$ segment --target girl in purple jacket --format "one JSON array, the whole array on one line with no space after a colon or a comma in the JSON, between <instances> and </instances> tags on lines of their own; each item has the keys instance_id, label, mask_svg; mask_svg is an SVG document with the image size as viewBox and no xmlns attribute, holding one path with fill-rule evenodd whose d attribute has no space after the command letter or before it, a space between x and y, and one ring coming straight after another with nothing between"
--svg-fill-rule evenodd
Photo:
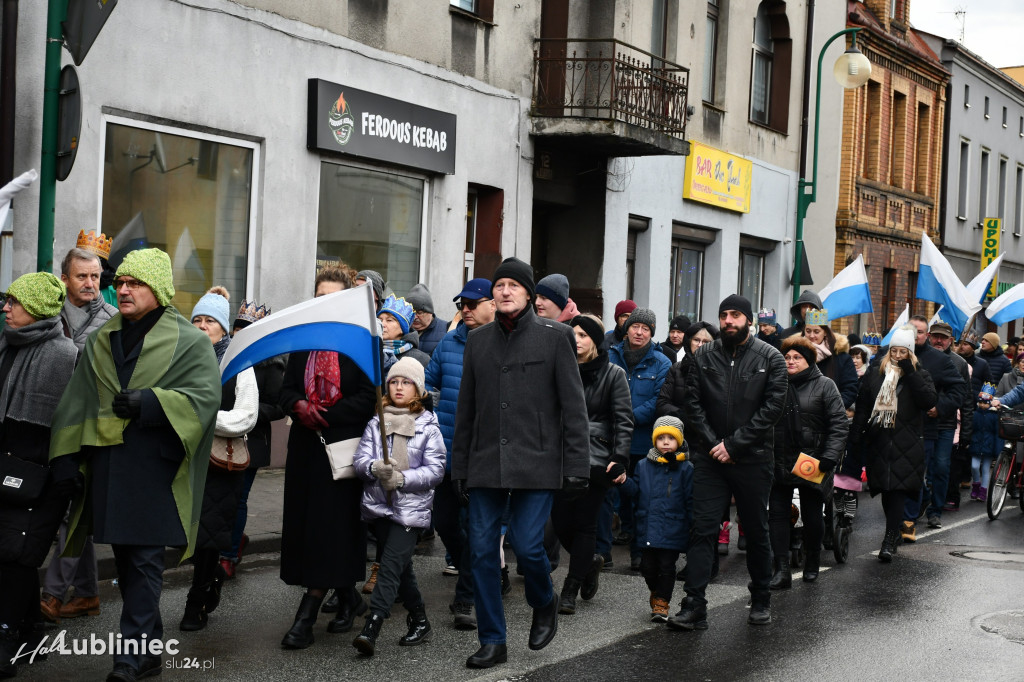
<instances>
[{"instance_id":1,"label":"girl in purple jacket","mask_svg":"<svg viewBox=\"0 0 1024 682\"><path fill-rule=\"evenodd\" d=\"M388 440L389 464L383 461L379 417L373 417L367 425L354 457L354 470L364 482L361 517L372 526L382 550L377 582L370 599L370 610L361 633L352 643L364 655L372 657L381 627L398 596L408 611L408 633L399 640L401 647L418 645L429 638L431 628L413 570L412 559L418 538L418 530L429 528L434 489L444 478L446 451L436 416L424 408L423 401L426 395L423 364L410 358L402 358L390 368L386 384L388 392L384 399L384 432Z\"/></svg>"}]
</instances>

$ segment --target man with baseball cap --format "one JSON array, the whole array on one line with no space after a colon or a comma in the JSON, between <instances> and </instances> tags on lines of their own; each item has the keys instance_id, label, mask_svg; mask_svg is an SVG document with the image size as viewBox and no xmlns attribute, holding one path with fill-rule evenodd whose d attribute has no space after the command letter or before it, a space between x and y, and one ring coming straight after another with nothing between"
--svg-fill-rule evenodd
<instances>
[{"instance_id":1,"label":"man with baseball cap","mask_svg":"<svg viewBox=\"0 0 1024 682\"><path fill-rule=\"evenodd\" d=\"M932 324L929 329L929 341L934 348L949 357L965 385L959 412L959 441L953 444L951 452L946 498L945 511L955 511L959 509L960 496L959 475L966 467L968 477L970 461L968 453L973 433L973 418L975 395L972 389L970 368L964 358L953 351L953 331L950 325L941 321Z\"/></svg>"},{"instance_id":2,"label":"man with baseball cap","mask_svg":"<svg viewBox=\"0 0 1024 682\"><path fill-rule=\"evenodd\" d=\"M459 500L451 484L451 456L458 400L463 371L463 358L469 332L492 322L495 315L495 304L491 296L491 281L483 278L469 280L453 300L463 317L455 329L447 333L438 344L425 371L426 384L429 390L439 390L440 397L434 411L438 418L447 453L445 480L436 488L434 502L434 525L451 558L452 564L458 573L454 600L450 606L456 629L472 630L476 628L476 620L473 614L474 591L468 543L463 540L468 531L460 521Z\"/></svg>"},{"instance_id":3,"label":"man with baseball cap","mask_svg":"<svg viewBox=\"0 0 1024 682\"><path fill-rule=\"evenodd\" d=\"M452 450L451 477L460 496L469 499L469 537L480 649L466 661L469 668L486 668L507 661L505 616L501 595L499 543L503 513L510 506L509 537L525 579L527 601L534 611L528 646L536 651L548 645L557 632L558 598L550 578L550 564L544 548L544 528L552 508L554 492L563 488L570 494L583 495L590 481L589 424L582 383L577 365L574 334L569 326L536 316L533 306L535 290L531 265L509 257L494 272L492 294L497 309L495 323L476 329L466 341Z\"/></svg>"}]
</instances>

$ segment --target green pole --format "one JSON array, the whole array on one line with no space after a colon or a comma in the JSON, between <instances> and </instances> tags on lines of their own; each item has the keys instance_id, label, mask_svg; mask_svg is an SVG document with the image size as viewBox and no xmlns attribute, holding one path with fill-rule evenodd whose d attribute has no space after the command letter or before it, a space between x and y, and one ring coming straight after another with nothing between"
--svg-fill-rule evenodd
<instances>
[{"instance_id":1,"label":"green pole","mask_svg":"<svg viewBox=\"0 0 1024 682\"><path fill-rule=\"evenodd\" d=\"M828 47L838 38L847 34L853 34L854 46L856 41L856 34L862 28L849 28L837 32L828 39L820 50L818 59L815 101L814 139L812 157L812 180L808 181L804 178L800 178L798 182L798 208L796 226L795 249L795 261L792 279L793 285L793 303L795 304L800 295L801 269L803 257L803 227L809 205L816 201L816 194L818 167L819 135L820 121L820 90L823 58Z\"/></svg>"},{"instance_id":2,"label":"green pole","mask_svg":"<svg viewBox=\"0 0 1024 682\"><path fill-rule=\"evenodd\" d=\"M59 104L59 84L61 68L62 24L66 18L68 0L48 0L47 28L44 76L44 92L40 175L39 214L37 238L37 271L53 272L53 253L55 210L57 147Z\"/></svg>"}]
</instances>

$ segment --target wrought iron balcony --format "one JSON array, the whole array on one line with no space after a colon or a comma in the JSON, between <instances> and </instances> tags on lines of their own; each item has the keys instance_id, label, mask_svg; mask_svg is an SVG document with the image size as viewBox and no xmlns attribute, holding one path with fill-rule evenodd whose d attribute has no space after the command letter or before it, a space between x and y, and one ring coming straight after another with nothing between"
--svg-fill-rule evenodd
<instances>
[{"instance_id":1,"label":"wrought iron balcony","mask_svg":"<svg viewBox=\"0 0 1024 682\"><path fill-rule=\"evenodd\" d=\"M688 69L620 41L612 39L538 39L535 51L532 102L532 135L559 138L582 138L615 156L686 154L689 146L685 139L688 84Z\"/></svg>"}]
</instances>

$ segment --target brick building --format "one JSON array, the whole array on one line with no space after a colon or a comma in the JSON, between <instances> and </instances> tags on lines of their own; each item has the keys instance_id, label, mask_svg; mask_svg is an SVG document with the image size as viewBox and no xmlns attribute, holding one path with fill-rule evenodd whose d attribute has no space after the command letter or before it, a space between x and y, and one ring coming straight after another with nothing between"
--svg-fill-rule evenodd
<instances>
[{"instance_id":1,"label":"brick building","mask_svg":"<svg viewBox=\"0 0 1024 682\"><path fill-rule=\"evenodd\" d=\"M849 3L848 27L861 27L856 43L872 63L872 75L865 87L846 91L836 224L835 269L837 273L863 252L876 313L838 321L835 331L887 331L908 303L912 314L933 314L935 305L915 299L922 229L938 241L945 87L950 77L936 55L909 25L909 0L869 0Z\"/></svg>"}]
</instances>

